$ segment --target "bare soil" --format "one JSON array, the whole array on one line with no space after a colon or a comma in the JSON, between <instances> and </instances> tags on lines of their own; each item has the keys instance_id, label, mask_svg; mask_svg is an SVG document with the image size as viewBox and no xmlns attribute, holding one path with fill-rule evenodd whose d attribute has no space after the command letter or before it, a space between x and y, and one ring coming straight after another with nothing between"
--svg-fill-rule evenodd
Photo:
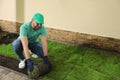
<instances>
[{"instance_id":1,"label":"bare soil","mask_svg":"<svg viewBox=\"0 0 120 80\"><path fill-rule=\"evenodd\" d=\"M25 74L27 74L27 68L23 69L19 69L18 66L19 61L15 59L10 57L6 57L2 55L0 55L0 65L11 69L22 73Z\"/></svg>"},{"instance_id":2,"label":"bare soil","mask_svg":"<svg viewBox=\"0 0 120 80\"><path fill-rule=\"evenodd\" d=\"M18 34L12 33L11 33L4 31L0 30L0 44L8 44L12 42L12 41L18 37Z\"/></svg>"}]
</instances>

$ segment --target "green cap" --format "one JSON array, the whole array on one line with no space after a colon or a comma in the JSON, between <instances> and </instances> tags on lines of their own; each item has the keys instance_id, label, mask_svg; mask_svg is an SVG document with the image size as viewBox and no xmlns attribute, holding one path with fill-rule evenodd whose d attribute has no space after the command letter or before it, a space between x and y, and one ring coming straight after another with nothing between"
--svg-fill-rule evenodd
<instances>
[{"instance_id":1,"label":"green cap","mask_svg":"<svg viewBox=\"0 0 120 80\"><path fill-rule=\"evenodd\" d=\"M42 14L38 13L36 13L35 15L34 13L33 19L35 19L36 23L43 24L44 24L44 18Z\"/></svg>"}]
</instances>

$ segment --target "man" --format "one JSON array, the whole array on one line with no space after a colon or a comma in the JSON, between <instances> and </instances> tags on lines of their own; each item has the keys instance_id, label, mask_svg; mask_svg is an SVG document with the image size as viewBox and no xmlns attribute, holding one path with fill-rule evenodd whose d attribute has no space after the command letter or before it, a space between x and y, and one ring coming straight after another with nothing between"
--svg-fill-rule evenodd
<instances>
[{"instance_id":1,"label":"man","mask_svg":"<svg viewBox=\"0 0 120 80\"><path fill-rule=\"evenodd\" d=\"M47 44L46 33L46 29L43 24L44 24L44 18L42 14L38 13L37 13L33 15L32 21L25 23L22 25L21 25L20 29L20 33L18 38L14 41L13 40L12 46L14 51L18 56L20 60L20 62L18 66L21 69L25 68L25 62L26 62L28 70L31 71L32 71L34 67L33 68L34 63L33 62L30 58L30 51L34 53L40 57L43 58L44 63L47 64L48 64L48 65L51 69L51 64L49 60L48 59L48 53ZM37 40L39 36L41 39L41 43L43 44L40 44ZM23 55L23 49L24 51L25 58Z\"/></svg>"}]
</instances>

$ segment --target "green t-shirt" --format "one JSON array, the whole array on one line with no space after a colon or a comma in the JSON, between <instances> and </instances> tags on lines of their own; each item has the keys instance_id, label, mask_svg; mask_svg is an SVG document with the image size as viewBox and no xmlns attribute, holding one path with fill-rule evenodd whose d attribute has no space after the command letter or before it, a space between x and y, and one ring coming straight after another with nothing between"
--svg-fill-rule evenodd
<instances>
[{"instance_id":1,"label":"green t-shirt","mask_svg":"<svg viewBox=\"0 0 120 80\"><path fill-rule=\"evenodd\" d=\"M25 24L21 25L20 30L20 34L19 39L21 35L22 36L26 36L28 38L28 42L35 42L40 35L42 36L46 36L46 28L43 26L38 29L39 30L34 30L32 27L31 22L27 22L29 23L23 23Z\"/></svg>"}]
</instances>

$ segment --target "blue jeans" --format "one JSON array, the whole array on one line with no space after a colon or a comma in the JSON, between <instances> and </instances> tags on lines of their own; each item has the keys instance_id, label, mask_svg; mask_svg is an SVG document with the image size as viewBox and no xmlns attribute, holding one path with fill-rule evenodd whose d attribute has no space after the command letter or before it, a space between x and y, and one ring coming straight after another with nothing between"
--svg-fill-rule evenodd
<instances>
[{"instance_id":1,"label":"blue jeans","mask_svg":"<svg viewBox=\"0 0 120 80\"><path fill-rule=\"evenodd\" d=\"M38 55L38 56L43 58L44 56L44 55L43 51L42 46L39 42L30 42L32 43L28 43L28 47L30 51L31 49L31 53L32 52ZM23 55L23 47L20 39L17 39L13 41L12 46L14 51L18 56L20 59L20 60L24 60L25 58Z\"/></svg>"}]
</instances>

